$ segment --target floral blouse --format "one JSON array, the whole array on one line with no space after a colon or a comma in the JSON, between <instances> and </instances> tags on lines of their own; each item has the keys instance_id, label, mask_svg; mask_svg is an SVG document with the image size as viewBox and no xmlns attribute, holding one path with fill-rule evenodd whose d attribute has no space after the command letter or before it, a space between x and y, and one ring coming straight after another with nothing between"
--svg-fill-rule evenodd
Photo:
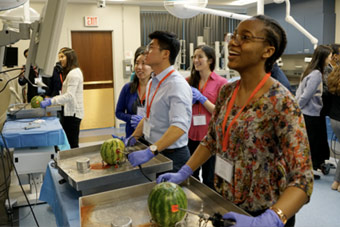
<instances>
[{"instance_id":1,"label":"floral blouse","mask_svg":"<svg viewBox=\"0 0 340 227\"><path fill-rule=\"evenodd\" d=\"M309 145L303 116L292 94L276 80L267 92L255 100L251 100L231 128L227 152L222 152L222 144L223 136L222 131L226 131L228 125L241 108L234 104L227 120L226 129L221 129L228 103L236 86L237 82L222 87L215 107L215 111L209 125L208 133L201 143L205 146L214 154L219 153L223 158L233 162L234 168L232 183L229 183L216 175L214 182L216 190L224 197L245 210L251 212L267 209L277 201L281 193L289 186L293 186L303 189L310 199L313 187L313 176Z\"/></svg>"}]
</instances>

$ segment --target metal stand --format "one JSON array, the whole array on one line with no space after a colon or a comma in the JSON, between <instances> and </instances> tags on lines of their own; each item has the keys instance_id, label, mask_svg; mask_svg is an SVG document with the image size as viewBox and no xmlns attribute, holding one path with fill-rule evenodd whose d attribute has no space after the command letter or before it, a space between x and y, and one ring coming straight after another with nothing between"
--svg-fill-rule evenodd
<instances>
[{"instance_id":1,"label":"metal stand","mask_svg":"<svg viewBox=\"0 0 340 227\"><path fill-rule=\"evenodd\" d=\"M40 190L43 182L43 178L48 162L54 157L55 153L54 146L48 147L27 148L23 149L15 149L14 154L14 163L17 170L23 187L26 195L28 199L31 204L44 203L41 201L39 201ZM16 175L14 171L12 171L11 178L11 184L9 193L11 201L18 201L13 205L18 207L28 205L25 197L20 186Z\"/></svg>"}]
</instances>

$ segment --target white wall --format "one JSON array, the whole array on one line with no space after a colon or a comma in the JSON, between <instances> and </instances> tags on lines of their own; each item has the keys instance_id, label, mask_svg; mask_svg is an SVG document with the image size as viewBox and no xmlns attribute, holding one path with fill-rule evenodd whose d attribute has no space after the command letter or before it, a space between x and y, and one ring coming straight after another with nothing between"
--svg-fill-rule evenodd
<instances>
[{"instance_id":1,"label":"white wall","mask_svg":"<svg viewBox=\"0 0 340 227\"><path fill-rule=\"evenodd\" d=\"M130 79L123 79L123 66L122 64L125 54L128 53L133 55L135 51L140 45L141 41L140 36L140 6L122 5L115 5L107 4L105 8L97 8L97 4L95 3L90 3L78 4L68 3L67 9L62 28L59 44L59 49L66 46L71 47L71 31L74 30L80 31L81 30L92 30L113 31L112 36L113 42L112 46L113 50L114 95L115 104L117 102L122 86ZM19 66L25 64L25 59L23 55L24 50L29 47L29 41L20 41L13 45L14 46L19 47L19 59L18 57ZM84 27L84 16L99 16L99 27ZM45 3L31 3L30 6L38 12L41 13ZM116 128L121 123L117 118L116 120ZM57 60L57 52L56 54L56 62ZM0 25L2 29L2 24L0 24Z\"/></svg>"},{"instance_id":2,"label":"white wall","mask_svg":"<svg viewBox=\"0 0 340 227\"><path fill-rule=\"evenodd\" d=\"M335 11L336 17L335 24L336 22L335 37L335 43L340 43L340 20L339 22L340 14L340 0L335 0Z\"/></svg>"}]
</instances>

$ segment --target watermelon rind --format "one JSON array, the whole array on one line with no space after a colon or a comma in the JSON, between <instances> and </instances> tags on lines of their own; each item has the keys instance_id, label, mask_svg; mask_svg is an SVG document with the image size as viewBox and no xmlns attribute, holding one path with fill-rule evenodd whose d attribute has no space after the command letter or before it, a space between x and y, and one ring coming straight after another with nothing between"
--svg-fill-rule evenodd
<instances>
[{"instance_id":1,"label":"watermelon rind","mask_svg":"<svg viewBox=\"0 0 340 227\"><path fill-rule=\"evenodd\" d=\"M124 143L120 139L114 138L107 140L101 145L101 148L100 153L103 161L110 165L119 165L125 162L126 160L126 158L124 152L125 147Z\"/></svg>"},{"instance_id":2,"label":"watermelon rind","mask_svg":"<svg viewBox=\"0 0 340 227\"><path fill-rule=\"evenodd\" d=\"M43 101L43 97L41 96L34 96L31 100L31 107L34 108L39 108L40 106L40 102Z\"/></svg>"},{"instance_id":3,"label":"watermelon rind","mask_svg":"<svg viewBox=\"0 0 340 227\"><path fill-rule=\"evenodd\" d=\"M182 220L186 213L187 212L177 209L173 210L173 206L177 206L179 208L187 209L187 198L185 193L182 188L178 185L174 183L168 182L163 182L156 185L151 191L148 197L148 207L153 221L157 223L160 227L173 227L178 222Z\"/></svg>"}]
</instances>

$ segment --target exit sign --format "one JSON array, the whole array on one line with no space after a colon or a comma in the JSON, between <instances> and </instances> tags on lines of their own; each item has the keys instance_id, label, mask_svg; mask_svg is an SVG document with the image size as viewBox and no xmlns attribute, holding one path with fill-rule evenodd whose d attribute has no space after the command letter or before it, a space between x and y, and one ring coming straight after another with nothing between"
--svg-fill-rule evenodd
<instances>
[{"instance_id":1,"label":"exit sign","mask_svg":"<svg viewBox=\"0 0 340 227\"><path fill-rule=\"evenodd\" d=\"M98 26L98 16L86 16L84 17L85 21L85 26L88 27L94 27Z\"/></svg>"}]
</instances>

